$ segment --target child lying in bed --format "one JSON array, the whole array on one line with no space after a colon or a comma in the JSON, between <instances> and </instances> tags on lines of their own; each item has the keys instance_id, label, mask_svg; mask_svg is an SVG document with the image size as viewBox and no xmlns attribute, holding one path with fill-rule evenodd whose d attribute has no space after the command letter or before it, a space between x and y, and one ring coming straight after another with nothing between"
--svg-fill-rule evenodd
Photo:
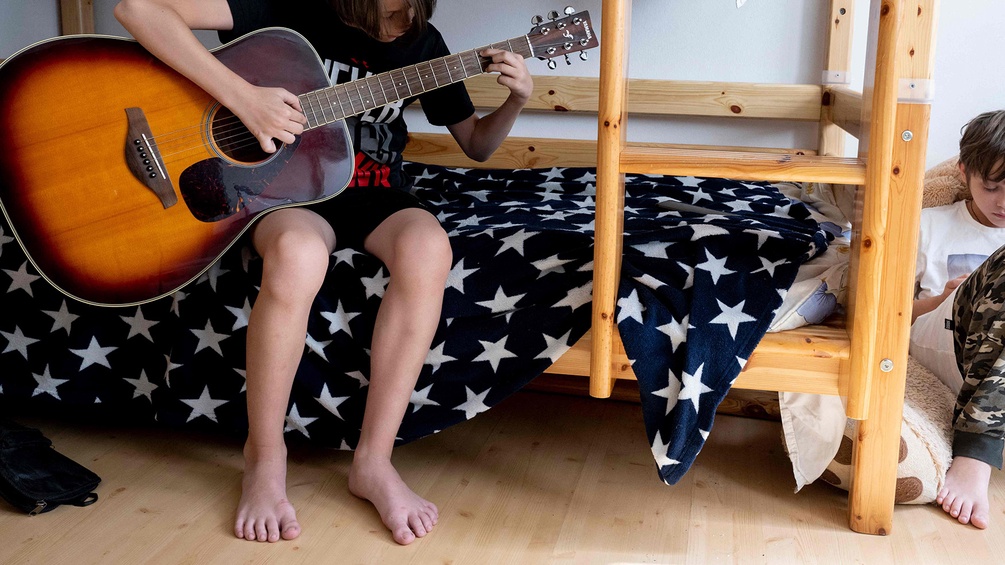
<instances>
[{"instance_id":1,"label":"child lying in bed","mask_svg":"<svg viewBox=\"0 0 1005 565\"><path fill-rule=\"evenodd\" d=\"M966 124L960 144L959 166L972 197L949 205L922 210L916 274L916 290L912 316L911 354L959 394L953 416L953 460L944 486L935 499L944 510L960 522L985 529L989 521L988 489L992 465L1001 469L1005 432L1005 299L1005 247L1005 203L1005 110L981 114Z\"/></svg>"}]
</instances>

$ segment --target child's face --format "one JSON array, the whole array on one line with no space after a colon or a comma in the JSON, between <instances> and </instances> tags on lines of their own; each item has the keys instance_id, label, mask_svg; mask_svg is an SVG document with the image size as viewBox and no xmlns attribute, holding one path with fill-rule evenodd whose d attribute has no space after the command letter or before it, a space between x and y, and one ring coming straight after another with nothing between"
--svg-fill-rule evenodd
<instances>
[{"instance_id":1,"label":"child's face","mask_svg":"<svg viewBox=\"0 0 1005 565\"><path fill-rule=\"evenodd\" d=\"M414 16L414 11L406 0L381 0L381 34L378 40L382 42L391 42L403 35L410 29Z\"/></svg>"},{"instance_id":2,"label":"child's face","mask_svg":"<svg viewBox=\"0 0 1005 565\"><path fill-rule=\"evenodd\" d=\"M969 186L973 200L973 212L979 222L987 227L1005 228L1005 181L996 183L987 181L978 174L972 172L968 180ZM966 178L966 173L964 169L964 177ZM964 168L961 163L961 171Z\"/></svg>"}]
</instances>

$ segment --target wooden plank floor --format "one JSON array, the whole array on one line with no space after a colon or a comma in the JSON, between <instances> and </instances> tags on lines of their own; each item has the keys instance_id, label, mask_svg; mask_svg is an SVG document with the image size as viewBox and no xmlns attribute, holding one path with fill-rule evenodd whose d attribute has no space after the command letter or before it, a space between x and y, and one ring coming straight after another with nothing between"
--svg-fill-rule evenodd
<instances>
[{"instance_id":1,"label":"wooden plank floor","mask_svg":"<svg viewBox=\"0 0 1005 565\"><path fill-rule=\"evenodd\" d=\"M24 423L42 428L61 451L90 467L102 477L99 502L88 508L65 507L30 519L0 502L0 563L208 564L213 563L722 563L995 563L1005 552L1005 479L996 470L992 483L993 527L984 533L955 523L935 507L898 506L893 534L885 538L855 534L847 528L845 492L815 484L794 495L791 471L780 446L778 422L719 415L708 444L680 484L669 488L658 480L636 404L523 391L473 420L398 449L394 459L407 483L440 506L440 523L430 535L407 547L395 546L371 506L347 493L345 476L350 454L307 447L291 448L290 495L305 531L296 541L273 544L239 541L230 533L242 464L239 440L190 432L71 424L38 418L18 418Z\"/></svg>"}]
</instances>

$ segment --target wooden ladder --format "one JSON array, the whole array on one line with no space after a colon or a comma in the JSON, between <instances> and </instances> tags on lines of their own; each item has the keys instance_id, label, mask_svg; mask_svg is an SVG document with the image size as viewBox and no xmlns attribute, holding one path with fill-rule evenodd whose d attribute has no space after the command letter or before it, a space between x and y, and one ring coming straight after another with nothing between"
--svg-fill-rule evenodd
<instances>
[{"instance_id":1,"label":"wooden ladder","mask_svg":"<svg viewBox=\"0 0 1005 565\"><path fill-rule=\"evenodd\" d=\"M857 185L846 336L851 351L838 379L841 393L848 396L848 416L861 420L853 460L854 474L849 500L851 529L883 535L891 531L905 382L917 234L931 103L903 88L909 85L923 85L932 78L935 17L938 0L872 0L868 47L872 68L867 68L858 127L849 129L860 138L859 158L844 158L840 116L823 115L817 156L766 152L666 148L627 142L628 58L631 0L604 0L602 14L601 66L598 123L597 200L590 395L608 397L613 386L612 359L617 344L615 309L621 263L625 173L704 176L750 180L812 182ZM831 40L827 70L848 71L851 31L840 30L844 35ZM853 0L831 0L832 22L845 21L849 29ZM823 87L822 96L845 96L848 89ZM757 381L744 383L749 388L757 388Z\"/></svg>"}]
</instances>

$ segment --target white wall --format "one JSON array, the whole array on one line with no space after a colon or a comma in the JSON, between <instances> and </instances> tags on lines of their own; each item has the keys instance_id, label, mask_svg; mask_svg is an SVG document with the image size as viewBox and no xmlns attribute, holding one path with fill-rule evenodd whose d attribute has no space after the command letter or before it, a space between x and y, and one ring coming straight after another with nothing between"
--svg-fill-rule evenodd
<instances>
[{"instance_id":1,"label":"white wall","mask_svg":"<svg viewBox=\"0 0 1005 565\"><path fill-rule=\"evenodd\" d=\"M822 36L828 24L829 4L826 0L749 0L739 9L734 0L635 0L632 15L630 75L637 78L785 83L818 83L824 58ZM933 104L928 160L930 166L957 153L960 127L973 116L986 110L1005 108L1005 55L1000 28L1005 19L1005 0L945 0L941 2L936 53L936 99ZM815 124L698 118L633 120L627 129L631 140L785 147L815 147ZM456 52L527 33L531 17L551 9L563 10L563 4L551 4L542 10L540 0L509 0L501 3L464 0L440 0L434 22ZM0 0L0 57L8 56L23 46L59 33L58 0ZM570 120L568 115L556 117L546 113L521 117L514 129L514 135L588 139L596 137L596 122L588 118ZM573 64L550 71L540 60L527 63L533 73L585 76L599 75L599 50L592 51L586 63L573 56ZM869 0L856 0L853 77L861 77L865 50L864 35L868 22ZM110 13L117 0L94 0L97 32L123 36L124 32ZM594 25L601 27L601 0L583 0L574 8L590 10ZM429 131L420 115L411 117L410 123L416 131ZM209 45L217 44L213 32L199 35ZM849 143L849 154L854 154L854 143Z\"/></svg>"}]
</instances>

